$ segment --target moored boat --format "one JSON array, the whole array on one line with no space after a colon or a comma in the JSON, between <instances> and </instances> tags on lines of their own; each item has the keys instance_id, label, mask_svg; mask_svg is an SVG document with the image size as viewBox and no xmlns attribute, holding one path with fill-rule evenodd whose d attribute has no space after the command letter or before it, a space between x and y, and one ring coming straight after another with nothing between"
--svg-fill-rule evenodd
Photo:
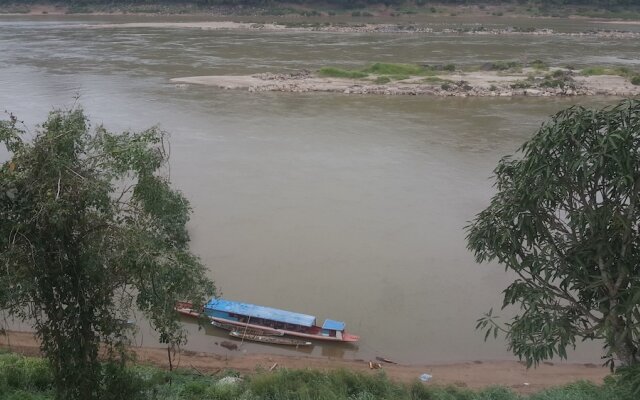
<instances>
[{"instance_id":1,"label":"moored boat","mask_svg":"<svg viewBox=\"0 0 640 400\"><path fill-rule=\"evenodd\" d=\"M179 314L187 316L199 318L202 314L202 310L197 310L193 308L193 304L189 302L177 302L174 308Z\"/></svg>"},{"instance_id":2,"label":"moored boat","mask_svg":"<svg viewBox=\"0 0 640 400\"><path fill-rule=\"evenodd\" d=\"M264 336L283 336L284 334L283 332L279 332L267 331L263 329L258 329L246 327L245 328L240 328L235 325L224 323L222 323L214 320L210 322L215 327L229 331L237 331L241 329L240 332L253 335Z\"/></svg>"},{"instance_id":3,"label":"moored boat","mask_svg":"<svg viewBox=\"0 0 640 400\"><path fill-rule=\"evenodd\" d=\"M282 345L297 346L311 346L314 344L312 342L289 338L279 337L274 336L270 335L260 335L250 334L234 330L229 333L230 336L235 338L252 341L265 343L272 344Z\"/></svg>"},{"instance_id":4,"label":"moored boat","mask_svg":"<svg viewBox=\"0 0 640 400\"><path fill-rule=\"evenodd\" d=\"M213 298L204 307L204 313L214 321L239 327L235 330L241 332L245 328L259 329L271 333L282 333L289 336L293 336L316 340L340 342L355 342L359 340L359 336L345 332L345 322L326 319L322 326L316 325L316 317L308 315L267 307L221 299Z\"/></svg>"}]
</instances>

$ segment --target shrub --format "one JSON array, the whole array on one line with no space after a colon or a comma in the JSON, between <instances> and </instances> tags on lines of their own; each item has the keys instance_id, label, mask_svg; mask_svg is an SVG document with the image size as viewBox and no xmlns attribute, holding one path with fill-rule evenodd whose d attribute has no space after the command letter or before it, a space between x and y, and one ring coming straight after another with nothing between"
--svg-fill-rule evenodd
<instances>
[{"instance_id":1,"label":"shrub","mask_svg":"<svg viewBox=\"0 0 640 400\"><path fill-rule=\"evenodd\" d=\"M521 68L521 64L519 62L513 61L498 61L491 63L490 70L501 71L513 70L516 69Z\"/></svg>"},{"instance_id":2,"label":"shrub","mask_svg":"<svg viewBox=\"0 0 640 400\"><path fill-rule=\"evenodd\" d=\"M319 75L327 77L343 78L352 79L359 79L364 78L368 76L368 74L364 72L347 70L333 67L324 67L319 70Z\"/></svg>"},{"instance_id":3,"label":"shrub","mask_svg":"<svg viewBox=\"0 0 640 400\"><path fill-rule=\"evenodd\" d=\"M549 69L549 65L543 61L538 59L531 62L530 65L532 68L540 70L547 70Z\"/></svg>"},{"instance_id":4,"label":"shrub","mask_svg":"<svg viewBox=\"0 0 640 400\"><path fill-rule=\"evenodd\" d=\"M424 74L427 70L421 66L408 64L376 63L362 70L362 72L366 73L370 73L382 75L420 75Z\"/></svg>"},{"instance_id":5,"label":"shrub","mask_svg":"<svg viewBox=\"0 0 640 400\"><path fill-rule=\"evenodd\" d=\"M510 87L513 89L525 89L530 88L532 87L532 83L528 81L519 80L511 84Z\"/></svg>"},{"instance_id":6,"label":"shrub","mask_svg":"<svg viewBox=\"0 0 640 400\"><path fill-rule=\"evenodd\" d=\"M446 71L452 72L455 71L456 68L454 64L447 64L443 66L443 70Z\"/></svg>"},{"instance_id":7,"label":"shrub","mask_svg":"<svg viewBox=\"0 0 640 400\"><path fill-rule=\"evenodd\" d=\"M640 85L640 75L635 75L637 76L633 76L630 81L633 85Z\"/></svg>"},{"instance_id":8,"label":"shrub","mask_svg":"<svg viewBox=\"0 0 640 400\"><path fill-rule=\"evenodd\" d=\"M606 75L608 75L609 70L606 68L599 66L596 66L592 67L588 67L581 70L581 74L585 76Z\"/></svg>"},{"instance_id":9,"label":"shrub","mask_svg":"<svg viewBox=\"0 0 640 400\"><path fill-rule=\"evenodd\" d=\"M392 80L388 77L384 76L380 76L375 79L374 83L379 84L385 84L390 82Z\"/></svg>"}]
</instances>

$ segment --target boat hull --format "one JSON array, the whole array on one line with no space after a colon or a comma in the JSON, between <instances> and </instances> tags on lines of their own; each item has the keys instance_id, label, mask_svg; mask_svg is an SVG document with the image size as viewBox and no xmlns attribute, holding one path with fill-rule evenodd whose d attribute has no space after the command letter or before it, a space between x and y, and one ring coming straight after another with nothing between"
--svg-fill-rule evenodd
<instances>
[{"instance_id":1,"label":"boat hull","mask_svg":"<svg viewBox=\"0 0 640 400\"><path fill-rule=\"evenodd\" d=\"M241 327L234 325L226 323L221 323L214 320L210 323L215 327L225 330L230 331L237 331L243 334L251 335L266 336L276 336L280 337L284 335L282 332L278 332L268 331L263 328L257 329L250 327Z\"/></svg>"},{"instance_id":2,"label":"boat hull","mask_svg":"<svg viewBox=\"0 0 640 400\"><path fill-rule=\"evenodd\" d=\"M259 342L269 344L284 345L300 347L301 346L311 346L314 344L312 342L270 335L261 335L245 334L241 332L237 331L231 331L229 334L230 336L238 339Z\"/></svg>"},{"instance_id":3,"label":"boat hull","mask_svg":"<svg viewBox=\"0 0 640 400\"><path fill-rule=\"evenodd\" d=\"M341 338L330 336L325 336L317 334L280 329L268 327L265 326L235 321L217 317L208 317L212 320L224 324L230 324L239 327L239 331L245 327L262 330L266 332L280 333L288 336L292 336L321 341L342 342L356 342L359 340L359 336L344 333ZM316 329L320 331L320 327L312 327Z\"/></svg>"}]
</instances>

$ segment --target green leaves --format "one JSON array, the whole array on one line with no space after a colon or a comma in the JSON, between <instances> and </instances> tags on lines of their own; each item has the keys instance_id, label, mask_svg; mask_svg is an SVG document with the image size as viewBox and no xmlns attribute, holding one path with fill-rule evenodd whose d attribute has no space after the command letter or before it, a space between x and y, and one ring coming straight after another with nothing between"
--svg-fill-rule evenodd
<instances>
[{"instance_id":1,"label":"green leaves","mask_svg":"<svg viewBox=\"0 0 640 400\"><path fill-rule=\"evenodd\" d=\"M128 326L122 322L130 319L134 303L147 316L163 341L172 345L184 343L185 337L173 308L177 300L187 300L199 304L215 293L215 288L200 260L189 252L186 224L189 218L190 207L184 196L171 188L169 180L161 173L168 160L164 145L165 133L156 128L137 133L112 134L100 127L93 133L81 108L68 111L53 111L31 142L23 142L15 119L0 123L0 139L9 150L11 159L2 165L0 178L0 307L16 317L33 322L45 353L52 363L58 399L90 399L100 397L101 367L97 360L100 343L104 344L110 357L123 358Z\"/></svg>"},{"instance_id":2,"label":"green leaves","mask_svg":"<svg viewBox=\"0 0 640 400\"><path fill-rule=\"evenodd\" d=\"M496 260L518 275L518 279L505 290L503 306L519 304L522 310L507 326L505 330L512 351L532 365L552 356L566 357L566 347L574 345L576 338L599 339L627 365L640 362L640 323L637 298L640 292L640 220L638 205L640 198L640 101L627 100L613 107L597 110L573 107L558 113L521 147L517 158L510 156L502 159L494 171L497 191L487 208L476 216L467 228L468 247L474 254L478 262Z\"/></svg>"}]
</instances>

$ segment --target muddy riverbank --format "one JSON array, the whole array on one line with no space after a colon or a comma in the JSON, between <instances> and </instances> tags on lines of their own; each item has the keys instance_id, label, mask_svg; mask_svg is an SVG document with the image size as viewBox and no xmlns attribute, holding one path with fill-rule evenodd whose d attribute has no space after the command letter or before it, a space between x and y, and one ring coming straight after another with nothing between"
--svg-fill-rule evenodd
<instances>
[{"instance_id":1,"label":"muddy riverbank","mask_svg":"<svg viewBox=\"0 0 640 400\"><path fill-rule=\"evenodd\" d=\"M477 389L495 385L507 386L520 393L533 393L549 387L561 385L580 380L588 380L600 384L608 373L607 369L593 364L545 363L534 369L528 369L521 363L514 361L474 361L444 364L405 365L384 363L374 359L373 363L380 363L385 372L391 379L402 382L410 382L416 380L422 373L428 373L433 376L432 384L441 385L452 385ZM225 369L232 369L249 375L258 368L267 369L275 364L280 368L302 369L307 368L326 370L345 368L356 371L375 373L379 369L370 369L369 360L341 360L328 357L292 356L253 353L247 352L240 346L237 350L229 351L226 355L212 354L203 352L183 351L177 354L173 364L179 368L194 369L201 373L215 373ZM5 335L0 336L0 348L6 349L28 355L39 355L39 343L32 333L8 331ZM137 362L167 368L168 364L166 348L134 347Z\"/></svg>"}]
</instances>

